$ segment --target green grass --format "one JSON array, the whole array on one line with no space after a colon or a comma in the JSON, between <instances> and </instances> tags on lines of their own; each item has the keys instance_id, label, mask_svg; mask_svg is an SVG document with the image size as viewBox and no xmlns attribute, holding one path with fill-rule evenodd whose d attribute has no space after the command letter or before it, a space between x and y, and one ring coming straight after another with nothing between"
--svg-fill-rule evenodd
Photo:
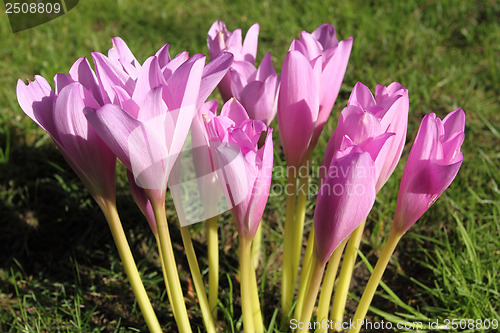
<instances>
[{"instance_id":1,"label":"green grass","mask_svg":"<svg viewBox=\"0 0 500 333\"><path fill-rule=\"evenodd\" d=\"M93 51L108 52L112 36L121 36L141 62L168 41L172 55L184 50L207 54L206 33L214 20L223 19L231 30L240 27L245 31L255 22L260 23L258 61L270 50L278 72L291 41L303 30L311 31L324 22L334 23L341 38L354 37L354 44L348 68L339 97L313 158L319 164L327 140L354 84L359 80L373 89L376 84L403 83L410 91L410 112L407 144L402 161L406 159L421 118L425 113L436 112L440 117L460 106L466 113L466 138L463 146L464 162L455 182L402 240L384 277L388 290L380 289L369 315L370 320L428 318L443 323L444 319L500 319L499 293L500 227L500 96L500 27L498 23L500 5L493 1L420 1L387 5L382 2L343 1L327 4L323 1L225 1L218 0L137 2L129 0L107 1L83 0L66 15L41 26L15 34L11 32L6 14L0 16L0 332L144 332L145 328L102 214L45 133L23 114L17 103L15 92L17 78L28 79L39 73L50 80L57 72L65 73L76 59ZM147 225L130 198L121 169L118 184L119 209L135 257L160 321L166 331L176 331L163 286L155 246ZM264 255L258 274L264 316L271 333L279 331L274 313L279 302L281 250L284 211L281 197L271 197L265 214ZM221 280L219 325L223 332L241 332L235 230L227 213L221 225ZM399 182L404 166L402 162L380 193L368 221L367 233L361 250L371 265L375 263L392 220ZM366 265L359 259L347 312L352 315L368 276ZM193 235L203 271L206 266L203 228L198 224ZM201 317L196 306L189 306L194 328L201 327ZM182 271L188 271L181 245L174 247ZM284 158L276 136L276 165L284 166ZM174 244L180 244L180 235L173 229ZM182 284L187 289L189 275L183 273ZM308 214L310 224L314 204L311 199ZM273 181L283 184L286 180L275 177Z\"/></svg>"}]
</instances>

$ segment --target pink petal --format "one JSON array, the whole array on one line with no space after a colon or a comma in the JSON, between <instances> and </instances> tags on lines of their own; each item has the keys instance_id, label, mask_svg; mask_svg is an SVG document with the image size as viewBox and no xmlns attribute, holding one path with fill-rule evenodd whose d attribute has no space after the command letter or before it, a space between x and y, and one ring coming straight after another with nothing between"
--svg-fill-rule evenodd
<instances>
[{"instance_id":1,"label":"pink petal","mask_svg":"<svg viewBox=\"0 0 500 333\"><path fill-rule=\"evenodd\" d=\"M424 160L435 160L438 154L439 144L439 128L436 121L436 115L433 113L428 114L424 117L420 126L408 159L407 165L413 165L413 161Z\"/></svg>"},{"instance_id":2,"label":"pink petal","mask_svg":"<svg viewBox=\"0 0 500 333\"><path fill-rule=\"evenodd\" d=\"M285 58L282 71L280 91L278 99L278 123L281 140L284 148L286 160L288 165L300 166L307 151L318 115L319 101L318 90L318 82L309 62L299 51L290 51Z\"/></svg>"},{"instance_id":3,"label":"pink petal","mask_svg":"<svg viewBox=\"0 0 500 333\"><path fill-rule=\"evenodd\" d=\"M96 110L88 108L83 111L85 115L92 127L99 136L124 165L130 170L132 170L131 159L132 152L129 150L134 147L129 147L129 138L132 132L137 128L141 126L141 123L126 112L115 105L107 104Z\"/></svg>"},{"instance_id":4,"label":"pink petal","mask_svg":"<svg viewBox=\"0 0 500 333\"><path fill-rule=\"evenodd\" d=\"M348 135L357 145L361 145L366 139L375 137L383 133L379 120L372 114L368 112L365 112L361 109L355 106L347 106L342 112L339 118L339 123L335 133L337 137L337 130L341 136Z\"/></svg>"},{"instance_id":5,"label":"pink petal","mask_svg":"<svg viewBox=\"0 0 500 333\"><path fill-rule=\"evenodd\" d=\"M155 55L158 59L158 61L159 65L163 72L164 69L171 60L169 53L169 45L168 43L163 46L163 47L159 49Z\"/></svg>"},{"instance_id":6,"label":"pink petal","mask_svg":"<svg viewBox=\"0 0 500 333\"><path fill-rule=\"evenodd\" d=\"M236 100L233 98L226 102L223 106L223 107L221 111L221 115L227 117L232 120L235 124L236 127L239 127L244 121L249 119L248 115L246 111L242 105Z\"/></svg>"},{"instance_id":7,"label":"pink petal","mask_svg":"<svg viewBox=\"0 0 500 333\"><path fill-rule=\"evenodd\" d=\"M72 162L78 166L77 172L82 180L92 193L99 192L114 196L114 179L115 157L106 145L98 136L90 126L83 112L85 107L96 108L100 106L88 90L78 83L73 83L63 88L55 104L54 112L55 126L60 139L60 143L66 153L65 157L71 159Z\"/></svg>"},{"instance_id":8,"label":"pink petal","mask_svg":"<svg viewBox=\"0 0 500 333\"><path fill-rule=\"evenodd\" d=\"M341 86L344 77L348 62L352 46L353 40L351 36L349 39L340 42L334 55L331 59L326 62L321 76L320 93L320 102L321 108L318 117L317 127L322 129L331 112ZM314 135L319 136L318 130Z\"/></svg>"},{"instance_id":9,"label":"pink petal","mask_svg":"<svg viewBox=\"0 0 500 333\"><path fill-rule=\"evenodd\" d=\"M314 37L314 36L309 33L305 32L307 31L302 31L301 33L300 40L304 45L307 53L303 54L310 60L314 59L321 55L322 55L322 47Z\"/></svg>"},{"instance_id":10,"label":"pink petal","mask_svg":"<svg viewBox=\"0 0 500 333\"><path fill-rule=\"evenodd\" d=\"M125 42L119 37L112 38L113 47L108 52L108 57L113 60L125 62L139 69L140 66L139 63Z\"/></svg>"},{"instance_id":11,"label":"pink petal","mask_svg":"<svg viewBox=\"0 0 500 333\"><path fill-rule=\"evenodd\" d=\"M86 57L82 57L75 62L70 69L69 72L70 77L76 82L80 82L84 87L92 91L93 96L96 98L97 102L101 105L103 104L103 98L102 98L97 78L88 61Z\"/></svg>"},{"instance_id":12,"label":"pink petal","mask_svg":"<svg viewBox=\"0 0 500 333\"><path fill-rule=\"evenodd\" d=\"M128 94L123 88L114 85L113 89L115 93L115 99L112 103L121 107L120 108L124 110L130 114L132 116L137 119L139 114L140 107L137 104Z\"/></svg>"},{"instance_id":13,"label":"pink petal","mask_svg":"<svg viewBox=\"0 0 500 333\"><path fill-rule=\"evenodd\" d=\"M135 83L125 71L117 66L105 56L97 52L93 52L92 56L95 66L99 84L104 103L110 103L115 100L115 94L112 86L117 86L121 87L130 95L132 95Z\"/></svg>"},{"instance_id":14,"label":"pink petal","mask_svg":"<svg viewBox=\"0 0 500 333\"><path fill-rule=\"evenodd\" d=\"M443 139L445 142L459 133L463 133L465 126L465 112L461 109L456 109L448 114L443 120L443 124L446 135Z\"/></svg>"},{"instance_id":15,"label":"pink petal","mask_svg":"<svg viewBox=\"0 0 500 333\"><path fill-rule=\"evenodd\" d=\"M312 36L320 43L323 49L324 50L335 47L339 44L336 38L336 31L333 25L324 23L324 24L320 25L317 29L312 32Z\"/></svg>"},{"instance_id":16,"label":"pink petal","mask_svg":"<svg viewBox=\"0 0 500 333\"><path fill-rule=\"evenodd\" d=\"M34 81L25 85L21 79L18 80L16 91L18 102L24 112L36 123L48 133L56 141L60 141L54 125L53 111L55 99L55 95L47 81L43 77L36 75Z\"/></svg>"},{"instance_id":17,"label":"pink petal","mask_svg":"<svg viewBox=\"0 0 500 333\"><path fill-rule=\"evenodd\" d=\"M146 95L153 89L159 86L166 84L166 81L160 69L157 57L153 56L148 58L144 63L138 74L138 77L132 97L133 100L139 105L141 105Z\"/></svg>"},{"instance_id":18,"label":"pink petal","mask_svg":"<svg viewBox=\"0 0 500 333\"><path fill-rule=\"evenodd\" d=\"M121 64L125 71L134 79L136 79L141 66L137 60L124 41L119 37L112 38L113 47L108 52L108 58Z\"/></svg>"},{"instance_id":19,"label":"pink petal","mask_svg":"<svg viewBox=\"0 0 500 333\"><path fill-rule=\"evenodd\" d=\"M162 86L158 86L150 91L144 96L142 104L140 106L140 110L137 119L143 123L149 121L153 119L160 119L169 111L163 99L163 90Z\"/></svg>"},{"instance_id":20,"label":"pink petal","mask_svg":"<svg viewBox=\"0 0 500 333\"><path fill-rule=\"evenodd\" d=\"M226 24L222 21L219 20L214 22L209 30L207 38L207 43L209 51L210 58L213 59L219 54L224 51L227 51L225 43L225 40L230 34L225 25Z\"/></svg>"},{"instance_id":21,"label":"pink petal","mask_svg":"<svg viewBox=\"0 0 500 333\"><path fill-rule=\"evenodd\" d=\"M278 76L275 74L270 76L262 83L258 81L253 81L246 86L241 93L240 97L242 105L244 106L250 118L260 120L269 125L273 120L276 115L277 109L277 101L279 85L279 81Z\"/></svg>"},{"instance_id":22,"label":"pink petal","mask_svg":"<svg viewBox=\"0 0 500 333\"><path fill-rule=\"evenodd\" d=\"M413 174L404 172L398 197L394 228L398 231L404 233L419 219L449 186L456 176L462 163L463 158L460 158L458 162L448 165L441 165L430 162L422 162L418 163Z\"/></svg>"},{"instance_id":23,"label":"pink petal","mask_svg":"<svg viewBox=\"0 0 500 333\"><path fill-rule=\"evenodd\" d=\"M174 58L163 67L161 68L164 76L166 80L169 80L170 76L183 64L189 59L189 53L186 51L184 51L175 56Z\"/></svg>"},{"instance_id":24,"label":"pink petal","mask_svg":"<svg viewBox=\"0 0 500 333\"><path fill-rule=\"evenodd\" d=\"M225 43L225 49L223 50L230 52L235 56L235 60L242 61L244 60L244 55L242 52L242 36L241 29L237 29L230 33L224 37L222 36Z\"/></svg>"},{"instance_id":25,"label":"pink petal","mask_svg":"<svg viewBox=\"0 0 500 333\"><path fill-rule=\"evenodd\" d=\"M243 43L242 49L242 53L245 61L247 61L253 64L255 63L256 56L258 44L259 27L260 28L259 24L255 23L248 30Z\"/></svg>"},{"instance_id":26,"label":"pink petal","mask_svg":"<svg viewBox=\"0 0 500 333\"><path fill-rule=\"evenodd\" d=\"M256 69L251 63L244 61L234 61L229 71L231 80L231 92L232 96L239 100L240 100L240 95L245 86L251 81L255 80L256 73Z\"/></svg>"},{"instance_id":27,"label":"pink petal","mask_svg":"<svg viewBox=\"0 0 500 333\"><path fill-rule=\"evenodd\" d=\"M238 146L227 142L211 142L211 148L214 159L214 164L220 179L224 182L224 189L227 201L230 207L235 207L245 200L248 202L248 198L251 193L251 190L255 181L256 173L256 169L249 169L244 158L241 154ZM235 216L237 224L238 230L245 230L245 224L244 218L239 219ZM245 202L241 207L245 205Z\"/></svg>"},{"instance_id":28,"label":"pink petal","mask_svg":"<svg viewBox=\"0 0 500 333\"><path fill-rule=\"evenodd\" d=\"M60 73L59 73L54 76L55 90L56 95L59 95L62 89L66 86L74 82L76 82L68 75Z\"/></svg>"},{"instance_id":29,"label":"pink petal","mask_svg":"<svg viewBox=\"0 0 500 333\"><path fill-rule=\"evenodd\" d=\"M385 133L373 138L372 138L362 146L363 151L368 152L374 162L376 171L375 175L377 180L376 189L377 193L385 183L386 179L382 177L382 172L386 163L388 157L391 152L392 145L395 138L395 133Z\"/></svg>"},{"instance_id":30,"label":"pink petal","mask_svg":"<svg viewBox=\"0 0 500 333\"><path fill-rule=\"evenodd\" d=\"M257 162L258 174L255 179L249 200L248 205L243 204L235 209L238 214L243 215L243 212L238 210L241 208L247 209L245 215L247 219L246 226L247 227L243 234L250 238L254 237L261 220L269 195L272 177L273 154L272 129L270 128L267 133L264 145L259 149L258 156L261 162Z\"/></svg>"},{"instance_id":31,"label":"pink petal","mask_svg":"<svg viewBox=\"0 0 500 333\"><path fill-rule=\"evenodd\" d=\"M276 74L276 73L272 64L271 55L269 51L264 57L261 62L257 70L255 80L263 82L264 81L270 76Z\"/></svg>"},{"instance_id":32,"label":"pink petal","mask_svg":"<svg viewBox=\"0 0 500 333\"><path fill-rule=\"evenodd\" d=\"M205 62L205 56L198 54L192 57L176 69L167 82L167 89L164 90L164 98L170 111L184 107L191 106L195 107L197 104L203 70Z\"/></svg>"},{"instance_id":33,"label":"pink petal","mask_svg":"<svg viewBox=\"0 0 500 333\"><path fill-rule=\"evenodd\" d=\"M135 181L134 177L131 171L127 170L127 176L132 196L137 205L145 217L148 223L154 234L157 234L157 229L156 222L153 211L151 203L144 189L138 186Z\"/></svg>"},{"instance_id":34,"label":"pink petal","mask_svg":"<svg viewBox=\"0 0 500 333\"><path fill-rule=\"evenodd\" d=\"M288 51L297 51L301 53L305 56L307 55L307 50L305 46L301 41L297 40L293 40L290 46Z\"/></svg>"},{"instance_id":35,"label":"pink petal","mask_svg":"<svg viewBox=\"0 0 500 333\"><path fill-rule=\"evenodd\" d=\"M380 103L381 103L395 95L402 95L406 89L404 86L397 82L393 82L388 86L386 87L381 85L377 85L375 92L375 97L379 104Z\"/></svg>"},{"instance_id":36,"label":"pink petal","mask_svg":"<svg viewBox=\"0 0 500 333\"><path fill-rule=\"evenodd\" d=\"M200 89L198 98L197 103L197 107L201 106L201 105L209 96L225 75L233 62L233 55L229 53L222 53L211 61L204 67L200 85Z\"/></svg>"},{"instance_id":37,"label":"pink petal","mask_svg":"<svg viewBox=\"0 0 500 333\"><path fill-rule=\"evenodd\" d=\"M352 233L367 216L373 205L375 198L375 179L373 162L369 154L354 146L336 154L333 158L326 177L319 191L314 217L315 235L314 249L317 257L321 262L326 262L337 247L344 239Z\"/></svg>"},{"instance_id":38,"label":"pink petal","mask_svg":"<svg viewBox=\"0 0 500 333\"><path fill-rule=\"evenodd\" d=\"M360 82L357 82L352 91L348 101L348 105L355 105L363 110L367 110L371 107L376 106L376 101L369 88L365 85Z\"/></svg>"}]
</instances>

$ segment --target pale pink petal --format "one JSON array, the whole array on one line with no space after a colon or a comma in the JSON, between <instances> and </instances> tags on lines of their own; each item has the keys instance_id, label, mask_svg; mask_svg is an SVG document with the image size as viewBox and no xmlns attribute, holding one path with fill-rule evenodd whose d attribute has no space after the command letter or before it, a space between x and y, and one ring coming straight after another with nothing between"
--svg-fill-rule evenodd
<instances>
[{"instance_id":1,"label":"pale pink petal","mask_svg":"<svg viewBox=\"0 0 500 333\"><path fill-rule=\"evenodd\" d=\"M412 175L406 173L406 168L402 179L397 204L394 228L400 232L404 233L418 220L449 186L456 176L462 163L462 158L457 162L447 165L441 165L427 161L418 163L416 170Z\"/></svg>"},{"instance_id":2,"label":"pale pink petal","mask_svg":"<svg viewBox=\"0 0 500 333\"><path fill-rule=\"evenodd\" d=\"M48 133L56 141L60 140L55 129L53 111L55 100L55 96L54 92L47 81L43 77L36 75L34 81L25 85L23 81L19 79L17 84L16 93L19 104L24 112L36 123Z\"/></svg>"},{"instance_id":3,"label":"pale pink petal","mask_svg":"<svg viewBox=\"0 0 500 333\"><path fill-rule=\"evenodd\" d=\"M288 166L300 166L304 158L310 143L314 128L317 119L319 106L318 83L312 68L308 60L299 51L291 51L287 55L283 64L280 91L278 99L278 121L279 131L285 154Z\"/></svg>"},{"instance_id":4,"label":"pale pink petal","mask_svg":"<svg viewBox=\"0 0 500 333\"><path fill-rule=\"evenodd\" d=\"M163 99L163 86L159 86L154 88L145 95L141 104L137 119L143 123L152 120L156 119L160 120L169 111Z\"/></svg>"},{"instance_id":5,"label":"pale pink petal","mask_svg":"<svg viewBox=\"0 0 500 333\"><path fill-rule=\"evenodd\" d=\"M242 49L242 53L245 61L247 61L253 64L255 63L256 56L257 52L258 42L259 28L260 28L259 24L255 23L248 30L243 43Z\"/></svg>"},{"instance_id":6,"label":"pale pink petal","mask_svg":"<svg viewBox=\"0 0 500 333\"><path fill-rule=\"evenodd\" d=\"M83 111L85 115L92 127L99 136L124 165L130 170L132 170L131 161L131 156L132 152L129 150L134 147L129 147L129 138L131 133L137 128L141 126L141 123L126 112L115 105L107 104L96 110L88 108Z\"/></svg>"},{"instance_id":7,"label":"pale pink petal","mask_svg":"<svg viewBox=\"0 0 500 333\"><path fill-rule=\"evenodd\" d=\"M90 126L84 114L83 110L88 107L97 109L99 105L88 90L78 83L73 83L63 88L56 101L54 109L54 124L60 139L60 143L66 153L66 158L70 158L74 164L79 165L76 171L91 193L95 194L98 193L114 196L114 179L115 157L106 145L99 137Z\"/></svg>"},{"instance_id":8,"label":"pale pink petal","mask_svg":"<svg viewBox=\"0 0 500 333\"><path fill-rule=\"evenodd\" d=\"M335 47L339 44L336 38L336 31L333 25L324 23L324 24L320 25L317 29L312 32L312 36L319 42L323 49L324 50Z\"/></svg>"},{"instance_id":9,"label":"pale pink petal","mask_svg":"<svg viewBox=\"0 0 500 333\"><path fill-rule=\"evenodd\" d=\"M169 53L169 45L168 43L163 46L163 47L159 49L155 55L158 59L158 61L159 65L163 72L164 69L171 60Z\"/></svg>"},{"instance_id":10,"label":"pale pink petal","mask_svg":"<svg viewBox=\"0 0 500 333\"><path fill-rule=\"evenodd\" d=\"M271 55L269 51L264 57L261 62L257 70L255 80L263 82L270 76L276 74L275 70L272 64Z\"/></svg>"},{"instance_id":11,"label":"pale pink petal","mask_svg":"<svg viewBox=\"0 0 500 333\"><path fill-rule=\"evenodd\" d=\"M355 105L363 110L367 110L371 107L376 105L376 101L369 88L365 85L360 82L357 82L354 87L352 91L348 101L348 105Z\"/></svg>"},{"instance_id":12,"label":"pale pink petal","mask_svg":"<svg viewBox=\"0 0 500 333\"><path fill-rule=\"evenodd\" d=\"M156 220L155 219L154 214L151 203L144 189L138 186L135 181L134 177L131 171L127 170L127 176L131 193L134 200L141 211L145 217L148 223L154 234L157 234Z\"/></svg>"},{"instance_id":13,"label":"pale pink petal","mask_svg":"<svg viewBox=\"0 0 500 333\"><path fill-rule=\"evenodd\" d=\"M241 93L240 97L242 105L244 106L250 118L260 120L269 125L273 120L277 112L277 101L279 85L279 81L278 76L275 74L270 76L262 83L258 81L253 81L246 86Z\"/></svg>"},{"instance_id":14,"label":"pale pink petal","mask_svg":"<svg viewBox=\"0 0 500 333\"><path fill-rule=\"evenodd\" d=\"M233 98L226 102L223 106L223 107L221 111L221 115L230 118L235 124L235 126L239 127L244 121L249 119L249 117L246 111L242 105L236 100Z\"/></svg>"},{"instance_id":15,"label":"pale pink petal","mask_svg":"<svg viewBox=\"0 0 500 333\"><path fill-rule=\"evenodd\" d=\"M251 81L255 80L256 72L256 68L251 63L244 61L234 61L234 62L229 70L230 74L231 82L231 92L232 96L239 100L242 99L240 95L245 86Z\"/></svg>"},{"instance_id":16,"label":"pale pink petal","mask_svg":"<svg viewBox=\"0 0 500 333\"><path fill-rule=\"evenodd\" d=\"M148 58L144 63L138 74L138 77L132 97L133 100L139 105L141 105L146 95L153 89L159 86L165 85L166 81L160 69L158 62L158 58L155 56Z\"/></svg>"},{"instance_id":17,"label":"pale pink petal","mask_svg":"<svg viewBox=\"0 0 500 333\"><path fill-rule=\"evenodd\" d=\"M175 56L172 60L165 65L162 69L163 74L166 80L169 80L170 76L183 64L189 59L189 53L186 51L184 51Z\"/></svg>"},{"instance_id":18,"label":"pale pink petal","mask_svg":"<svg viewBox=\"0 0 500 333\"><path fill-rule=\"evenodd\" d=\"M347 66L352 46L352 36L348 39L340 42L334 55L326 64L321 75L320 92L320 109L315 134L316 138L320 133L330 114L342 83Z\"/></svg>"},{"instance_id":19,"label":"pale pink petal","mask_svg":"<svg viewBox=\"0 0 500 333\"><path fill-rule=\"evenodd\" d=\"M321 55L323 50L321 45L318 42L313 35L304 31L301 32L300 40L304 45L307 53L303 54L310 60L316 58Z\"/></svg>"},{"instance_id":20,"label":"pale pink petal","mask_svg":"<svg viewBox=\"0 0 500 333\"><path fill-rule=\"evenodd\" d=\"M222 79L227 72L229 68L233 62L233 58L232 54L228 53L222 53L211 61L204 67L200 85L200 89L198 98L197 103L197 107L201 106L201 105L209 96Z\"/></svg>"},{"instance_id":21,"label":"pale pink petal","mask_svg":"<svg viewBox=\"0 0 500 333\"><path fill-rule=\"evenodd\" d=\"M337 246L356 229L367 216L374 203L375 197L375 179L373 162L368 152L362 152L358 147L354 146L348 148L344 151L336 153L333 158L326 177L319 191L314 218L315 236L314 249L318 260L326 263Z\"/></svg>"},{"instance_id":22,"label":"pale pink petal","mask_svg":"<svg viewBox=\"0 0 500 333\"><path fill-rule=\"evenodd\" d=\"M93 52L92 57L96 68L96 72L104 103L112 103L115 99L113 86L117 86L122 87L131 96L136 83L132 79L123 69L119 67L102 54L97 52Z\"/></svg>"},{"instance_id":23,"label":"pale pink petal","mask_svg":"<svg viewBox=\"0 0 500 333\"><path fill-rule=\"evenodd\" d=\"M196 54L176 69L174 73L170 77L167 82L167 89L164 90L164 98L169 110L175 110L187 106L191 106L195 107L197 103L201 80L205 62L205 56L200 54Z\"/></svg>"},{"instance_id":24,"label":"pale pink petal","mask_svg":"<svg viewBox=\"0 0 500 333\"><path fill-rule=\"evenodd\" d=\"M112 38L113 47L108 52L108 57L112 60L121 64L124 70L134 79L136 79L138 75L141 66L137 60L124 41L119 37Z\"/></svg>"},{"instance_id":25,"label":"pale pink petal","mask_svg":"<svg viewBox=\"0 0 500 333\"><path fill-rule=\"evenodd\" d=\"M93 95L99 104L102 105L103 103L103 98L102 98L97 78L89 63L87 58L83 57L75 62L70 69L69 72L70 77L76 82L79 82L87 89L91 90Z\"/></svg>"}]
</instances>

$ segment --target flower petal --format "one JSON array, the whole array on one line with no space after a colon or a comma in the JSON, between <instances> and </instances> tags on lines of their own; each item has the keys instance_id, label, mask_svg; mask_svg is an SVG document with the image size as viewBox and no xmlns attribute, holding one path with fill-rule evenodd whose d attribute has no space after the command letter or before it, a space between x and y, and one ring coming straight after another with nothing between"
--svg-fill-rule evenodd
<instances>
[{"instance_id":1,"label":"flower petal","mask_svg":"<svg viewBox=\"0 0 500 333\"><path fill-rule=\"evenodd\" d=\"M88 58L82 57L75 62L70 69L69 72L70 77L76 82L80 82L84 87L92 91L92 94L100 105L103 105L103 100L98 83L97 78L89 63Z\"/></svg>"},{"instance_id":2,"label":"flower petal","mask_svg":"<svg viewBox=\"0 0 500 333\"><path fill-rule=\"evenodd\" d=\"M121 87L130 95L132 95L135 83L131 77L127 73L108 58L102 54L97 52L93 52L92 57L96 68L96 72L104 103L112 103L115 99L115 93L112 86L117 86Z\"/></svg>"},{"instance_id":3,"label":"flower petal","mask_svg":"<svg viewBox=\"0 0 500 333\"><path fill-rule=\"evenodd\" d=\"M81 84L76 82L69 85L63 88L55 103L54 112L55 127L60 139L60 144L66 152L65 157L70 159L78 168L76 171L91 193L101 192L101 194L114 195L114 184L115 156L89 125L83 111L86 107L95 108L99 107L97 102L88 90L84 88Z\"/></svg>"},{"instance_id":4,"label":"flower petal","mask_svg":"<svg viewBox=\"0 0 500 333\"><path fill-rule=\"evenodd\" d=\"M356 229L367 216L374 203L375 197L375 179L373 161L368 152L362 152L358 147L354 146L342 151L337 152L333 158L326 177L319 191L314 217L315 237L314 249L317 257L321 262L326 262L338 245Z\"/></svg>"},{"instance_id":5,"label":"flower petal","mask_svg":"<svg viewBox=\"0 0 500 333\"><path fill-rule=\"evenodd\" d=\"M169 78L167 82L167 89L164 90L164 99L168 106L169 110L173 110L178 109L184 106L196 106L198 101L198 96L200 88L201 79L205 62L205 55L197 54L190 58L184 63L176 69L174 73Z\"/></svg>"},{"instance_id":6,"label":"flower petal","mask_svg":"<svg viewBox=\"0 0 500 333\"><path fill-rule=\"evenodd\" d=\"M85 115L92 127L99 136L124 165L130 170L132 170L131 159L132 152L129 150L134 148L129 146L129 138L132 132L137 128L141 126L141 123L125 111L113 104L107 104L96 110L95 109L87 108L83 111Z\"/></svg>"},{"instance_id":7,"label":"flower petal","mask_svg":"<svg viewBox=\"0 0 500 333\"><path fill-rule=\"evenodd\" d=\"M240 126L244 121L249 119L248 115L245 109L244 108L236 99L232 98L227 102L223 105L223 107L221 111L221 116L224 116L229 118L233 121L234 121L236 127L240 127Z\"/></svg>"},{"instance_id":8,"label":"flower petal","mask_svg":"<svg viewBox=\"0 0 500 333\"><path fill-rule=\"evenodd\" d=\"M354 87L352 91L348 101L348 105L355 105L363 110L367 110L371 107L376 105L375 99L369 88L361 82L357 82Z\"/></svg>"},{"instance_id":9,"label":"flower petal","mask_svg":"<svg viewBox=\"0 0 500 333\"><path fill-rule=\"evenodd\" d=\"M16 93L19 104L24 112L36 123L48 133L56 141L60 141L54 124L53 111L55 99L55 95L54 92L47 81L43 77L36 75L34 81L25 85L23 81L19 79L17 84Z\"/></svg>"},{"instance_id":10,"label":"flower petal","mask_svg":"<svg viewBox=\"0 0 500 333\"><path fill-rule=\"evenodd\" d=\"M288 166L300 166L308 148L318 115L319 105L319 96L318 81L308 60L299 51L290 51L285 58L282 71L280 91L278 99L278 121L279 131L285 154Z\"/></svg>"},{"instance_id":11,"label":"flower petal","mask_svg":"<svg viewBox=\"0 0 500 333\"><path fill-rule=\"evenodd\" d=\"M112 38L113 47L108 52L108 58L121 64L126 72L135 80L141 67L139 63L124 41L119 37Z\"/></svg>"},{"instance_id":12,"label":"flower petal","mask_svg":"<svg viewBox=\"0 0 500 333\"><path fill-rule=\"evenodd\" d=\"M333 25L324 23L312 32L312 36L319 42L323 49L324 50L335 47L339 44L336 38L336 31Z\"/></svg>"},{"instance_id":13,"label":"flower petal","mask_svg":"<svg viewBox=\"0 0 500 333\"><path fill-rule=\"evenodd\" d=\"M159 86L166 84L166 81L161 71L159 65L157 56L152 56L147 59L140 70L132 97L135 102L139 105L141 105L146 95L153 89Z\"/></svg>"},{"instance_id":14,"label":"flower petal","mask_svg":"<svg viewBox=\"0 0 500 333\"><path fill-rule=\"evenodd\" d=\"M256 56L257 52L259 31L260 27L258 23L254 23L248 30L243 43L242 48L243 60L247 61L253 64L255 63Z\"/></svg>"},{"instance_id":15,"label":"flower petal","mask_svg":"<svg viewBox=\"0 0 500 333\"><path fill-rule=\"evenodd\" d=\"M198 109L205 100L206 100L226 74L230 67L233 62L233 54L225 52L220 54L211 61L204 67L200 85L200 89L197 102L197 107Z\"/></svg>"}]
</instances>

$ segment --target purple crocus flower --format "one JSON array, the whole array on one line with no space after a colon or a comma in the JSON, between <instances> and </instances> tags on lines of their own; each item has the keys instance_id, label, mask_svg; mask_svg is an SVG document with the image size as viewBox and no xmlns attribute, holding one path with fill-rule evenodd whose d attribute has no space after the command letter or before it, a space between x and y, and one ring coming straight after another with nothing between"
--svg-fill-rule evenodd
<instances>
[{"instance_id":1,"label":"purple crocus flower","mask_svg":"<svg viewBox=\"0 0 500 333\"><path fill-rule=\"evenodd\" d=\"M229 200L233 202L231 211L236 223L237 231L245 238L252 239L260 223L269 194L272 175L273 154L272 137L272 129L267 127L263 122L249 119L247 114L242 105L232 98L224 105L220 116L207 116L207 131L210 139L214 160L220 173L219 179L223 179L228 189ZM263 137L263 143L259 143Z\"/></svg>"},{"instance_id":2,"label":"purple crocus flower","mask_svg":"<svg viewBox=\"0 0 500 333\"><path fill-rule=\"evenodd\" d=\"M280 91L278 99L278 123L280 135L288 166L300 167L304 163L309 151L314 148L321 132L332 109L335 100L337 96L343 79L352 46L352 38L338 42L336 38L336 32L333 26L324 23L311 34L303 31L300 40L294 40L284 61L282 71Z\"/></svg>"},{"instance_id":3,"label":"purple crocus flower","mask_svg":"<svg viewBox=\"0 0 500 333\"><path fill-rule=\"evenodd\" d=\"M426 115L423 119L408 158L403 174L399 191L393 228L400 233L405 233L427 210L449 186L456 176L463 161L463 155L460 150L464 139L465 113L461 108L449 113L442 121L433 113Z\"/></svg>"}]
</instances>

